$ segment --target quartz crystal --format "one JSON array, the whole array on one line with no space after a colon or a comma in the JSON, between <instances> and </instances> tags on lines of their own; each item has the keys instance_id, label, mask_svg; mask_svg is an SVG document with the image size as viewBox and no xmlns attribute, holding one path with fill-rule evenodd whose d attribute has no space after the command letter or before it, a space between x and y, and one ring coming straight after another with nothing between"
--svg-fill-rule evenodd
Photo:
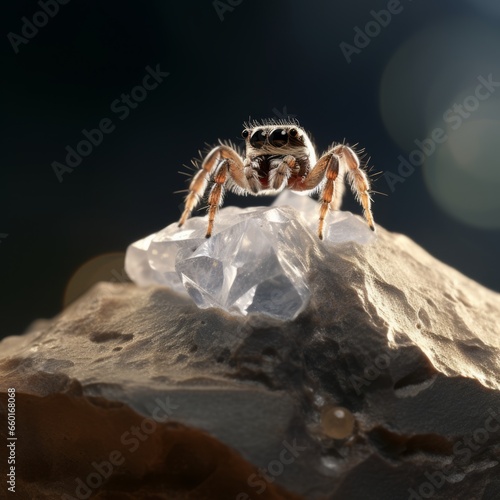
<instances>
[{"instance_id":1,"label":"quartz crystal","mask_svg":"<svg viewBox=\"0 0 500 500\"><path fill-rule=\"evenodd\" d=\"M255 207L244 209L229 207L222 209L217 216L214 233L210 239L205 238L207 223L206 217L192 217L180 230L176 223L129 246L125 263L126 272L135 283L142 286L153 284L165 285L182 293L188 293L200 308L215 307L245 315L252 312L263 313L281 320L293 319L307 304L310 294L307 282L311 263L307 256L314 245L324 244L329 245L350 241L367 244L374 237L366 224L348 212L330 212L324 243L319 241L315 232L318 215L318 205L312 199L289 192L284 192L271 207Z\"/></svg>"}]
</instances>

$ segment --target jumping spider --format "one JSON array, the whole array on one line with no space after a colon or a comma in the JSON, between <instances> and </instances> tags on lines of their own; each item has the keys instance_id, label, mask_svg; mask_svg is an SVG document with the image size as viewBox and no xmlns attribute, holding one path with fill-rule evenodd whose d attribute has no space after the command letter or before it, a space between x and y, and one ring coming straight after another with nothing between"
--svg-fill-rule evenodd
<instances>
[{"instance_id":1,"label":"jumping spider","mask_svg":"<svg viewBox=\"0 0 500 500\"><path fill-rule=\"evenodd\" d=\"M221 142L208 153L191 181L185 201L185 207L179 222L179 228L183 225L202 198L208 186L209 180L213 181L208 198L208 226L206 237L211 237L216 213L222 202L224 191L228 189L238 194L267 195L278 194L286 188L305 194L319 193L320 208L319 214L318 237L323 240L324 221L328 208L335 210L339 209L344 190L344 174L350 181L352 190L363 207L365 217L371 229L375 230L371 209L370 184L366 173L361 169L358 156L349 146L342 144L333 145L317 160L316 152L309 136L296 122L268 120L262 123L254 122L245 125L242 135L245 141L245 156L244 158L233 144Z\"/></svg>"}]
</instances>

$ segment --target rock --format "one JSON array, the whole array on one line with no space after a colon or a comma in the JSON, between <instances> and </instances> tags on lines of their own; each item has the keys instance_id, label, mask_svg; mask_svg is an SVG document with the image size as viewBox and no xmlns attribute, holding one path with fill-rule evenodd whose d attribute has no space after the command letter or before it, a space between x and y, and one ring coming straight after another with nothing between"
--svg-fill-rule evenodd
<instances>
[{"instance_id":1,"label":"rock","mask_svg":"<svg viewBox=\"0 0 500 500\"><path fill-rule=\"evenodd\" d=\"M157 285L142 288L132 284L99 284L51 321L37 322L25 335L6 338L0 345L0 391L5 402L8 387L16 388L17 446L17 491L21 498L83 498L87 491L96 498L202 499L233 500L298 498L343 500L456 499L492 500L500 497L500 297L430 256L408 238L378 228L377 239L365 245L354 242L322 245L315 240L303 252L310 274L304 274L311 298L294 320L283 321L263 314L232 315L218 308L199 309L186 294ZM0 428L2 442L6 442L4 424ZM2 407L0 421L7 421ZM0 461L2 476L7 465Z\"/></svg>"}]
</instances>

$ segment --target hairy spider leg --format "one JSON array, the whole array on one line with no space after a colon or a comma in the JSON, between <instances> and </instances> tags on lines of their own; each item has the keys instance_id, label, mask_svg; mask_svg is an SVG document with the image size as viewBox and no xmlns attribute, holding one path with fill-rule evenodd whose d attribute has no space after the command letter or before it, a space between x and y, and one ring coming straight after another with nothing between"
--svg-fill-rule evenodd
<instances>
[{"instance_id":1,"label":"hairy spider leg","mask_svg":"<svg viewBox=\"0 0 500 500\"><path fill-rule=\"evenodd\" d=\"M213 148L204 159L200 169L194 176L189 187L189 192L185 199L185 207L178 224L180 228L189 217L204 196L206 190L211 177L215 173L219 172L219 166L223 163L235 185L244 190L249 188L248 183L243 173L243 161L237 151L226 145L222 144ZM212 210L214 218L219 204L216 208ZM211 229L206 234L210 236Z\"/></svg>"},{"instance_id":2,"label":"hairy spider leg","mask_svg":"<svg viewBox=\"0 0 500 500\"><path fill-rule=\"evenodd\" d=\"M356 198L362 205L364 212L364 216L367 221L370 228L375 232L375 227L371 209L370 184L368 177L364 171L360 167L360 162L358 157L354 151L346 145L341 144L334 147L333 150L339 157L341 163L342 163L347 167L346 174L350 182L352 191L355 193Z\"/></svg>"},{"instance_id":3,"label":"hairy spider leg","mask_svg":"<svg viewBox=\"0 0 500 500\"><path fill-rule=\"evenodd\" d=\"M208 213L208 228L205 237L209 238L212 232L216 214L223 201L224 192L225 185L228 179L228 166L231 160L227 159L223 159L220 163L214 175L214 184L210 191L208 199L209 208Z\"/></svg>"},{"instance_id":4,"label":"hairy spider leg","mask_svg":"<svg viewBox=\"0 0 500 500\"><path fill-rule=\"evenodd\" d=\"M319 239L323 239L324 220L335 193L335 186L339 171L339 158L334 154L330 154L327 162L327 166L325 170L325 182L322 187L320 198L320 211L318 227L318 235Z\"/></svg>"},{"instance_id":5,"label":"hairy spider leg","mask_svg":"<svg viewBox=\"0 0 500 500\"><path fill-rule=\"evenodd\" d=\"M318 237L323 240L323 231L324 221L328 208L331 207L335 197L339 192L336 180L339 174L339 159L332 149L321 156L315 165L308 173L301 183L294 187L294 190L303 191L312 191L316 189L320 189L320 213L318 229Z\"/></svg>"},{"instance_id":6,"label":"hairy spider leg","mask_svg":"<svg viewBox=\"0 0 500 500\"><path fill-rule=\"evenodd\" d=\"M371 208L371 200L369 194L370 184L365 172L361 169L359 160L355 152L346 145L340 144L331 148L323 154L301 183L297 186L296 190L309 190L320 189L320 213L318 231L319 238L323 239L324 220L329 206L333 211L339 208L344 194L344 173L348 175L352 189L358 201L363 205L364 215L371 229L375 230Z\"/></svg>"},{"instance_id":7,"label":"hairy spider leg","mask_svg":"<svg viewBox=\"0 0 500 500\"><path fill-rule=\"evenodd\" d=\"M291 155L286 155L282 160L277 167L271 169L269 173L269 184L272 189L278 190L282 190L287 183L292 174L297 171L296 161L295 157Z\"/></svg>"}]
</instances>

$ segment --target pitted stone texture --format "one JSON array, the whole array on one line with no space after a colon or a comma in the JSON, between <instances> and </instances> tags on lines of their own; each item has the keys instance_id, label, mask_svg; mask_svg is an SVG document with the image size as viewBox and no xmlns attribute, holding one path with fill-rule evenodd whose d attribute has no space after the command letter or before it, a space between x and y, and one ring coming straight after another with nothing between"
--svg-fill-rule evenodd
<instances>
[{"instance_id":1,"label":"pitted stone texture","mask_svg":"<svg viewBox=\"0 0 500 500\"><path fill-rule=\"evenodd\" d=\"M408 238L387 232L380 226L375 243L365 246L350 242L332 246L315 243L304 258L311 260L310 302L294 321L281 321L259 314L232 316L217 308L199 309L190 298L164 286L137 287L131 284L101 283L51 321L37 322L25 335L6 338L0 344L0 401L6 401L7 388L16 387L16 419L23 438L17 441L19 498L54 499L66 494L75 499L76 478L84 479L115 450L123 454L126 461L104 480L95 498L221 499L396 500L429 496L431 484L434 500L491 500L500 498L500 294L490 291L432 257ZM131 430L154 416L158 403L172 408L168 421L158 423L157 429L133 452L129 447ZM339 405L353 421L347 432L324 419ZM282 470L277 461L294 442L300 449L293 462L287 452ZM7 422L6 405L0 405L0 421ZM7 498L6 481L0 483L0 498ZM0 426L0 441L7 443L6 426Z\"/></svg>"}]
</instances>

